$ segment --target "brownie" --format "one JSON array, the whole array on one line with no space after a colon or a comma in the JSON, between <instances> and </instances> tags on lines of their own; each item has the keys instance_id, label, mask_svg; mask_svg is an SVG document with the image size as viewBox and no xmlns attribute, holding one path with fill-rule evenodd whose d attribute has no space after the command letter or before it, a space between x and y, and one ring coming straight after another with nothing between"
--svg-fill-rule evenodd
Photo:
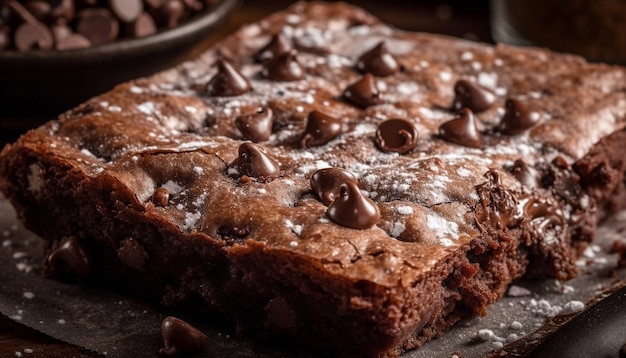
<instances>
[{"instance_id":1,"label":"brownie","mask_svg":"<svg viewBox=\"0 0 626 358\"><path fill-rule=\"evenodd\" d=\"M623 129L626 123L625 69L619 67L588 63L579 57L539 49L496 46L430 34L404 32L384 24L363 10L343 3L304 2L241 29L202 55L173 69L117 86L21 137L0 153L0 188L28 227L48 242L43 265L48 276L90 284L102 284L202 314L222 313L245 336L291 343L301 349L336 356L396 356L442 334L463 317L486 314L488 306L500 297L513 280L522 277L569 279L577 275L575 260L592 238L596 223L624 205L616 197L624 195Z\"/></svg>"}]
</instances>

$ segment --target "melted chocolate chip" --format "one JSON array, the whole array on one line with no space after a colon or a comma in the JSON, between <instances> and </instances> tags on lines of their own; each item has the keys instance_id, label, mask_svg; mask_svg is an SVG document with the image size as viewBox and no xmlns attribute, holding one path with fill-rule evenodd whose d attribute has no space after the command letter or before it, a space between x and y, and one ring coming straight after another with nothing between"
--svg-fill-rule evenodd
<instances>
[{"instance_id":1,"label":"melted chocolate chip","mask_svg":"<svg viewBox=\"0 0 626 358\"><path fill-rule=\"evenodd\" d=\"M161 187L156 189L151 198L151 201L157 206L164 207L168 206L169 202L170 193L168 189L163 187Z\"/></svg>"},{"instance_id":2,"label":"melted chocolate chip","mask_svg":"<svg viewBox=\"0 0 626 358\"><path fill-rule=\"evenodd\" d=\"M217 63L218 71L211 79L206 86L206 93L212 96L237 96L250 91L251 89L249 82L246 77L239 72L227 61L221 58Z\"/></svg>"},{"instance_id":3,"label":"melted chocolate chip","mask_svg":"<svg viewBox=\"0 0 626 358\"><path fill-rule=\"evenodd\" d=\"M475 114L486 110L496 101L496 96L489 90L481 86L466 80L460 80L455 83L454 90L455 95L452 106L453 110L460 110L466 108L472 110Z\"/></svg>"},{"instance_id":4,"label":"melted chocolate chip","mask_svg":"<svg viewBox=\"0 0 626 358\"><path fill-rule=\"evenodd\" d=\"M19 51L27 51L33 49L40 49L44 50L53 48L54 41L52 34L48 28L42 24L38 22L33 23L25 22L18 27L14 36L14 44Z\"/></svg>"},{"instance_id":5,"label":"melted chocolate chip","mask_svg":"<svg viewBox=\"0 0 626 358\"><path fill-rule=\"evenodd\" d=\"M382 99L381 94L377 86L375 77L370 73L364 75L361 79L347 87L342 96L349 102L360 107L364 108L382 103Z\"/></svg>"},{"instance_id":6,"label":"melted chocolate chip","mask_svg":"<svg viewBox=\"0 0 626 358\"><path fill-rule=\"evenodd\" d=\"M348 171L340 168L325 168L315 171L310 179L311 186L313 190L325 205L330 205L340 193L339 189L342 184L349 182L357 184L358 181L355 175Z\"/></svg>"},{"instance_id":7,"label":"melted chocolate chip","mask_svg":"<svg viewBox=\"0 0 626 358\"><path fill-rule=\"evenodd\" d=\"M54 277L61 277L80 278L88 275L91 271L91 264L87 254L78 240L75 237L71 236L63 239L57 247L50 252L46 260L49 274Z\"/></svg>"},{"instance_id":8,"label":"melted chocolate chip","mask_svg":"<svg viewBox=\"0 0 626 358\"><path fill-rule=\"evenodd\" d=\"M290 50L290 51L280 54L266 62L263 71L263 75L267 78L273 81L296 81L304 78L304 70L297 60L297 50Z\"/></svg>"},{"instance_id":9,"label":"melted chocolate chip","mask_svg":"<svg viewBox=\"0 0 626 358\"><path fill-rule=\"evenodd\" d=\"M376 224L380 218L380 212L377 206L371 199L364 197L356 183L352 182L345 182L339 186L339 194L329 206L327 212L330 219L343 226L356 229L364 229L369 228Z\"/></svg>"},{"instance_id":10,"label":"melted chocolate chip","mask_svg":"<svg viewBox=\"0 0 626 358\"><path fill-rule=\"evenodd\" d=\"M273 111L268 107L264 108L259 108L256 113L240 116L235 119L235 124L245 138L253 142L260 142L268 140L271 136L273 123Z\"/></svg>"},{"instance_id":11,"label":"melted chocolate chip","mask_svg":"<svg viewBox=\"0 0 626 358\"><path fill-rule=\"evenodd\" d=\"M387 152L395 152L403 154L412 150L417 144L418 136L417 129L412 122L402 119L389 119L380 124L376 132L376 142L380 149Z\"/></svg>"},{"instance_id":12,"label":"melted chocolate chip","mask_svg":"<svg viewBox=\"0 0 626 358\"><path fill-rule=\"evenodd\" d=\"M505 104L505 113L498 128L499 131L505 134L513 135L522 133L537 124L540 119L540 113L520 101L516 99L508 99Z\"/></svg>"},{"instance_id":13,"label":"melted chocolate chip","mask_svg":"<svg viewBox=\"0 0 626 358\"><path fill-rule=\"evenodd\" d=\"M464 108L459 112L455 118L444 123L439 128L439 135L443 138L451 142L468 147L479 148L482 146L482 138L476 127L476 120L471 110Z\"/></svg>"},{"instance_id":14,"label":"melted chocolate chip","mask_svg":"<svg viewBox=\"0 0 626 358\"><path fill-rule=\"evenodd\" d=\"M323 145L337 136L343 131L343 124L341 120L317 111L314 111L308 114L307 124L303 135L301 139L301 147L304 148L315 146Z\"/></svg>"},{"instance_id":15,"label":"melted chocolate chip","mask_svg":"<svg viewBox=\"0 0 626 358\"><path fill-rule=\"evenodd\" d=\"M267 181L279 175L280 169L277 162L265 153L265 152L260 146L247 142L240 145L238 152L239 152L239 157L229 165L230 169L234 170L233 174L237 177L248 176L246 177L256 178L260 181Z\"/></svg>"},{"instance_id":16,"label":"melted chocolate chip","mask_svg":"<svg viewBox=\"0 0 626 358\"><path fill-rule=\"evenodd\" d=\"M171 356L182 355L197 352L202 350L208 345L209 341L208 337L202 332L188 323L177 318L169 316L162 321L161 327L161 331L164 343L164 347L159 350L159 355Z\"/></svg>"},{"instance_id":17,"label":"melted chocolate chip","mask_svg":"<svg viewBox=\"0 0 626 358\"><path fill-rule=\"evenodd\" d=\"M138 241L133 238L126 238L120 242L120 245L117 251L117 255L120 260L127 266L134 269L139 270L145 267L148 260L148 255L142 246Z\"/></svg>"},{"instance_id":18,"label":"melted chocolate chip","mask_svg":"<svg viewBox=\"0 0 626 358\"><path fill-rule=\"evenodd\" d=\"M184 17L186 11L185 6L183 2L179 0L168 0L163 3L156 11L155 15L158 19L158 23L162 26L169 28L176 27Z\"/></svg>"},{"instance_id":19,"label":"melted chocolate chip","mask_svg":"<svg viewBox=\"0 0 626 358\"><path fill-rule=\"evenodd\" d=\"M255 61L261 63L271 59L277 56L287 52L291 49L291 45L285 37L281 34L275 34L271 39L266 45L257 52L254 56Z\"/></svg>"},{"instance_id":20,"label":"melted chocolate chip","mask_svg":"<svg viewBox=\"0 0 626 358\"><path fill-rule=\"evenodd\" d=\"M374 74L373 75L382 77L391 75L396 73L400 70L400 66L394 57L390 54L384 41L361 55L358 60L356 66L361 72Z\"/></svg>"},{"instance_id":21,"label":"melted chocolate chip","mask_svg":"<svg viewBox=\"0 0 626 358\"><path fill-rule=\"evenodd\" d=\"M515 176L518 181L524 185L530 188L534 188L539 186L540 182L539 173L535 168L528 166L526 162L520 159L519 159L514 162L513 166L509 169L511 173Z\"/></svg>"}]
</instances>

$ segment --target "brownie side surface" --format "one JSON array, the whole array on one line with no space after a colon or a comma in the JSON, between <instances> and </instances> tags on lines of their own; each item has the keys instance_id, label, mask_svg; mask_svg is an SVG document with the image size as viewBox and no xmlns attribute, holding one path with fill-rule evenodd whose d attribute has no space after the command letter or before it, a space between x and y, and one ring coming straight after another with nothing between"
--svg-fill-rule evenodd
<instances>
[{"instance_id":1,"label":"brownie side surface","mask_svg":"<svg viewBox=\"0 0 626 358\"><path fill-rule=\"evenodd\" d=\"M626 109L623 68L590 64L577 57L540 50L487 45L429 34L409 33L390 28L362 10L342 3L327 4L303 2L260 22L246 26L197 59L151 77L123 84L25 135L0 153L0 187L27 226L49 242L45 265L50 276L105 283L178 306L190 302L227 314L242 333L267 338L288 336L306 346L350 356L396 355L434 338L465 315L486 313L487 306L501 296L511 281L522 276L570 278L576 274L575 259L590 239L598 218L596 206L607 214L615 208L606 192L622 192L624 168L615 153L619 140L600 139L623 128ZM357 230L334 222L309 182L313 172L330 166L354 172L361 192L375 203L381 216L376 225ZM493 103L474 114L482 145L478 147L454 143L440 133L441 125L460 116L452 105L458 80L467 80L493 93ZM271 136L255 145L280 168L270 177L240 174L246 167L236 165L242 144L250 142L236 124L239 116L272 112ZM345 98L345 89L367 76L358 68L359 57L382 42L401 67L392 75L373 77L382 100L364 107ZM279 70L299 65L305 74L301 79L270 79L271 62L256 62L253 57L279 32L293 48L297 64L279 64ZM411 122L419 136L414 148L401 154L384 150L375 137L381 122L397 117ZM335 137L320 145L303 145L303 134L314 110L339 119L342 129ZM214 95L211 85L224 71L223 58L249 80L249 89L235 96ZM506 133L501 124L512 98L536 115L537 121L517 134ZM596 177L610 178L610 189L597 187ZM68 243L81 248L66 258ZM591 162L609 162L607 172Z\"/></svg>"}]
</instances>

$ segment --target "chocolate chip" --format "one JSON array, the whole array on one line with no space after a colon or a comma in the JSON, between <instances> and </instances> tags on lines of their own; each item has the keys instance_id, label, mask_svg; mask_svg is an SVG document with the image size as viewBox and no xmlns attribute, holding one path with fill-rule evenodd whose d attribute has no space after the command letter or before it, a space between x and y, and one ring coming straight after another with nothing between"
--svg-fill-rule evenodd
<instances>
[{"instance_id":1,"label":"chocolate chip","mask_svg":"<svg viewBox=\"0 0 626 358\"><path fill-rule=\"evenodd\" d=\"M209 338L202 332L188 323L175 317L169 316L162 321L161 327L161 331L164 343L164 347L159 350L159 355L170 356L174 356L187 354L202 351L209 343Z\"/></svg>"},{"instance_id":2,"label":"chocolate chip","mask_svg":"<svg viewBox=\"0 0 626 358\"><path fill-rule=\"evenodd\" d=\"M80 11L77 15L77 20L76 31L88 39L92 45L99 45L113 42L119 36L119 24L110 11L104 8L88 8Z\"/></svg>"},{"instance_id":3,"label":"chocolate chip","mask_svg":"<svg viewBox=\"0 0 626 358\"><path fill-rule=\"evenodd\" d=\"M464 108L459 112L455 118L444 123L439 128L439 135L443 138L451 142L468 147L480 148L482 145L482 138L476 127L476 120L471 110Z\"/></svg>"},{"instance_id":4,"label":"chocolate chip","mask_svg":"<svg viewBox=\"0 0 626 358\"><path fill-rule=\"evenodd\" d=\"M281 54L267 61L264 66L263 72L263 76L273 81L296 81L304 78L304 70L297 60L297 50L291 50Z\"/></svg>"},{"instance_id":5,"label":"chocolate chip","mask_svg":"<svg viewBox=\"0 0 626 358\"><path fill-rule=\"evenodd\" d=\"M626 343L623 344L619 352L619 358L626 358Z\"/></svg>"},{"instance_id":6,"label":"chocolate chip","mask_svg":"<svg viewBox=\"0 0 626 358\"><path fill-rule=\"evenodd\" d=\"M151 201L157 206L164 207L168 206L169 202L170 193L168 189L163 187L158 187L154 192L151 198Z\"/></svg>"},{"instance_id":7,"label":"chocolate chip","mask_svg":"<svg viewBox=\"0 0 626 358\"><path fill-rule=\"evenodd\" d=\"M361 72L374 74L373 75L382 77L391 75L396 73L400 70L400 66L394 57L390 54L384 40L368 51L362 54L359 58L356 66Z\"/></svg>"},{"instance_id":8,"label":"chocolate chip","mask_svg":"<svg viewBox=\"0 0 626 358\"><path fill-rule=\"evenodd\" d=\"M345 182L339 186L339 194L332 203L328 206L327 214L330 219L343 226L356 229L364 229L369 228L377 223L380 218L380 212L377 206L371 199L364 197L356 183L352 182Z\"/></svg>"},{"instance_id":9,"label":"chocolate chip","mask_svg":"<svg viewBox=\"0 0 626 358\"><path fill-rule=\"evenodd\" d=\"M381 94L377 86L375 77L371 74L366 74L360 79L346 88L342 96L349 102L363 108L382 103L382 99Z\"/></svg>"},{"instance_id":10,"label":"chocolate chip","mask_svg":"<svg viewBox=\"0 0 626 358\"><path fill-rule=\"evenodd\" d=\"M27 51L33 49L40 49L44 50L53 48L54 40L52 34L46 26L38 22L34 23L24 22L17 29L15 33L14 44L19 51Z\"/></svg>"},{"instance_id":11,"label":"chocolate chip","mask_svg":"<svg viewBox=\"0 0 626 358\"><path fill-rule=\"evenodd\" d=\"M240 144L238 151L239 155L237 159L232 162L229 166L229 173L237 177L247 176L248 177L255 178L262 182L270 180L279 175L280 169L277 162L265 153L263 149L257 145L247 142Z\"/></svg>"},{"instance_id":12,"label":"chocolate chip","mask_svg":"<svg viewBox=\"0 0 626 358\"><path fill-rule=\"evenodd\" d=\"M91 45L88 39L79 34L73 33L60 39L56 44L55 48L60 50L73 49L82 48L86 48Z\"/></svg>"},{"instance_id":13,"label":"chocolate chip","mask_svg":"<svg viewBox=\"0 0 626 358\"><path fill-rule=\"evenodd\" d=\"M145 267L149 257L145 250L139 242L133 238L126 238L120 242L120 245L117 251L117 255L120 260L127 266L134 269L139 270Z\"/></svg>"},{"instance_id":14,"label":"chocolate chip","mask_svg":"<svg viewBox=\"0 0 626 358\"><path fill-rule=\"evenodd\" d=\"M255 61L261 63L271 59L277 56L287 52L291 49L291 45L288 41L283 35L279 33L274 35L269 42L254 55Z\"/></svg>"},{"instance_id":15,"label":"chocolate chip","mask_svg":"<svg viewBox=\"0 0 626 358\"><path fill-rule=\"evenodd\" d=\"M148 36L153 34L157 32L157 27L151 15L146 12L143 12L138 16L136 20L126 26L126 33L130 36L138 38Z\"/></svg>"},{"instance_id":16,"label":"chocolate chip","mask_svg":"<svg viewBox=\"0 0 626 358\"><path fill-rule=\"evenodd\" d=\"M250 91L251 89L248 79L239 72L227 61L221 58L217 63L218 71L211 79L206 86L206 93L212 96L237 96Z\"/></svg>"},{"instance_id":17,"label":"chocolate chip","mask_svg":"<svg viewBox=\"0 0 626 358\"><path fill-rule=\"evenodd\" d=\"M135 21L143 11L143 4L141 0L107 0L108 6L112 12L120 21L128 23Z\"/></svg>"},{"instance_id":18,"label":"chocolate chip","mask_svg":"<svg viewBox=\"0 0 626 358\"><path fill-rule=\"evenodd\" d=\"M505 111L498 129L501 133L512 135L523 133L523 132L537 124L540 119L540 113L517 99L507 99L505 106Z\"/></svg>"},{"instance_id":19,"label":"chocolate chip","mask_svg":"<svg viewBox=\"0 0 626 358\"><path fill-rule=\"evenodd\" d=\"M91 264L87 254L83 247L75 237L72 236L66 237L59 243L59 245L50 252L46 260L48 274L54 277L59 277L63 278L67 277L76 279L86 276L91 272Z\"/></svg>"},{"instance_id":20,"label":"chocolate chip","mask_svg":"<svg viewBox=\"0 0 626 358\"><path fill-rule=\"evenodd\" d=\"M540 177L538 172L535 168L528 166L526 162L520 159L517 159L509 170L516 178L519 182L526 186L530 188L534 188L539 186L540 182Z\"/></svg>"},{"instance_id":21,"label":"chocolate chip","mask_svg":"<svg viewBox=\"0 0 626 358\"><path fill-rule=\"evenodd\" d=\"M11 40L10 32L8 27L5 27L0 24L0 50L6 49L10 47L12 43Z\"/></svg>"},{"instance_id":22,"label":"chocolate chip","mask_svg":"<svg viewBox=\"0 0 626 358\"><path fill-rule=\"evenodd\" d=\"M390 119L382 122L378 127L376 133L376 142L380 149L387 152L395 152L403 154L412 150L417 144L418 136L417 129L412 122L402 119Z\"/></svg>"},{"instance_id":23,"label":"chocolate chip","mask_svg":"<svg viewBox=\"0 0 626 358\"><path fill-rule=\"evenodd\" d=\"M68 26L63 24L58 24L50 27L50 31L52 32L53 36L55 42L58 42L64 38L74 33L72 29Z\"/></svg>"},{"instance_id":24,"label":"chocolate chip","mask_svg":"<svg viewBox=\"0 0 626 358\"><path fill-rule=\"evenodd\" d=\"M475 83L465 80L460 80L455 83L454 90L455 95L452 106L453 110L460 110L463 108L467 108L471 110L475 113L478 113L486 110L494 104L496 97L493 92Z\"/></svg>"},{"instance_id":25,"label":"chocolate chip","mask_svg":"<svg viewBox=\"0 0 626 358\"><path fill-rule=\"evenodd\" d=\"M313 111L309 113L305 130L300 142L302 148L306 148L314 146L318 146L324 144L338 136L343 130L343 124L341 120L317 111Z\"/></svg>"},{"instance_id":26,"label":"chocolate chip","mask_svg":"<svg viewBox=\"0 0 626 358\"><path fill-rule=\"evenodd\" d=\"M310 183L313 190L325 205L330 205L340 193L339 189L341 185L347 182L358 183L358 181L355 175L348 171L340 168L325 168L315 171L310 179Z\"/></svg>"},{"instance_id":27,"label":"chocolate chip","mask_svg":"<svg viewBox=\"0 0 626 358\"><path fill-rule=\"evenodd\" d=\"M254 142L260 142L268 140L271 136L273 123L273 111L268 107L263 108L259 108L256 113L240 116L235 119L235 124L245 138Z\"/></svg>"}]
</instances>

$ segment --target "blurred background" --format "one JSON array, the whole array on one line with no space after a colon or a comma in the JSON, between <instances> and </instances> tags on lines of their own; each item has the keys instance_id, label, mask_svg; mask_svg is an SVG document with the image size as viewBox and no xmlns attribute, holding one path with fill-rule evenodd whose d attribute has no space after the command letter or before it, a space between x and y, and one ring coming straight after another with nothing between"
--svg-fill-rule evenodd
<instances>
[{"instance_id":1,"label":"blurred background","mask_svg":"<svg viewBox=\"0 0 626 358\"><path fill-rule=\"evenodd\" d=\"M0 81L0 144L12 141L23 132L55 117L92 96L105 91L122 80L114 80L115 83L100 83L115 75L119 78L127 78L140 77L156 71L148 69L153 59L158 58L163 62L163 58L172 54L144 55L147 59L115 61L109 58L110 66L104 63L93 69L83 67L92 65L81 60L75 65L71 65L64 59L59 70L44 58L33 60L34 65L42 64L46 69L28 68L27 61L6 49L0 52L0 77L4 77L4 84ZM464 1L460 0L415 0L411 1L389 0L349 0L348 2L364 8L388 23L405 30L432 32L492 43L489 22L489 0ZM231 10L226 18L207 35L203 35L202 41L196 41L192 50L169 61L168 66L175 61L179 62L196 55L244 24L256 21L271 13L283 9L297 1L291 0L243 0ZM134 75L133 65L141 70ZM74 89L76 83L85 89ZM103 62L99 53L95 55ZM77 91L80 95L74 100ZM109 76L102 75L108 71Z\"/></svg>"}]
</instances>

